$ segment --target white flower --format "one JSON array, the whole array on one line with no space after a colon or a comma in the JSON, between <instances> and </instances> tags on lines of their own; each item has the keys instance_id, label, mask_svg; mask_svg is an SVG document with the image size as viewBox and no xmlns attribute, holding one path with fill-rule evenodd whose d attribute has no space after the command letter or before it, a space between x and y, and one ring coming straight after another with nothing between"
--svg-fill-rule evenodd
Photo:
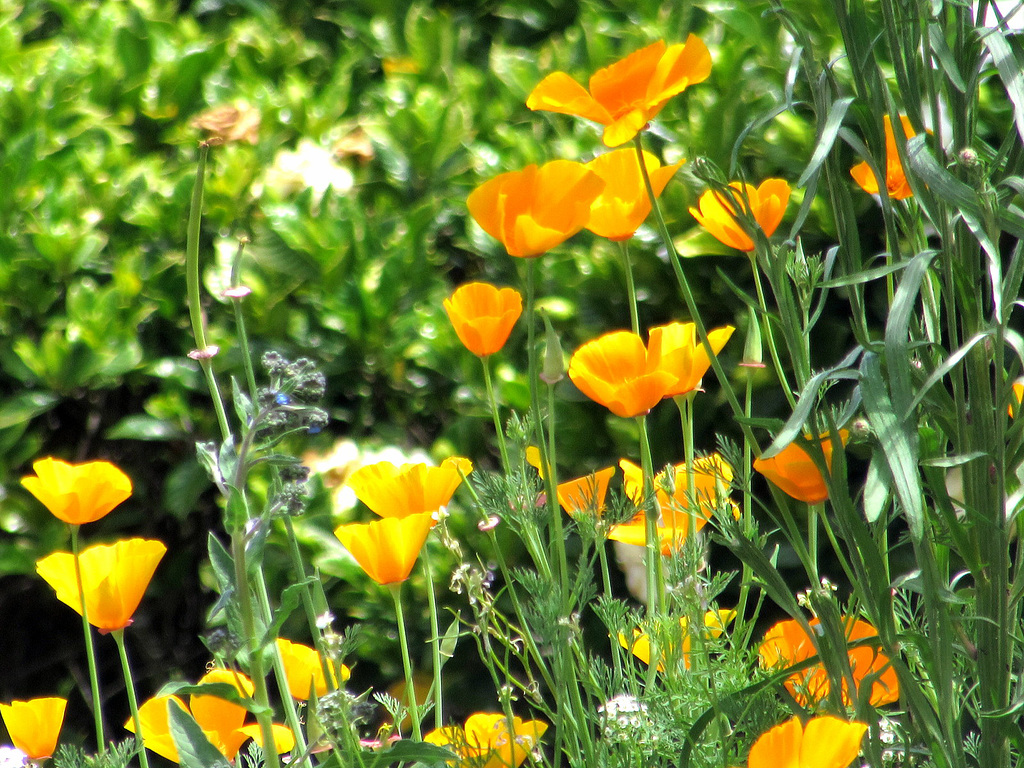
<instances>
[{"instance_id":1,"label":"white flower","mask_svg":"<svg viewBox=\"0 0 1024 768\"><path fill-rule=\"evenodd\" d=\"M329 186L337 193L349 192L354 183L354 176L350 169L338 164L330 151L308 140L302 139L295 151L281 150L276 156L273 164L266 172L263 182L263 187L273 192L275 197L283 198L312 187L317 197L321 197Z\"/></svg>"},{"instance_id":2,"label":"white flower","mask_svg":"<svg viewBox=\"0 0 1024 768\"><path fill-rule=\"evenodd\" d=\"M5 745L0 747L0 768L21 768L27 764L27 756L17 748Z\"/></svg>"}]
</instances>

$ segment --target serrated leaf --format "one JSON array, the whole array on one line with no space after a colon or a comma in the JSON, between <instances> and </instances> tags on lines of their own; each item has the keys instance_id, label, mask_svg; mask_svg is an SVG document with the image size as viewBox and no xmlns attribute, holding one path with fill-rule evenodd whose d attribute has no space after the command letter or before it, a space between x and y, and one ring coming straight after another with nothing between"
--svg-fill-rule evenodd
<instances>
[{"instance_id":1,"label":"serrated leaf","mask_svg":"<svg viewBox=\"0 0 1024 768\"><path fill-rule=\"evenodd\" d=\"M179 764L185 768L231 768L229 761L209 740L193 717L178 704L172 700L168 702L169 726L171 735L179 755Z\"/></svg>"}]
</instances>

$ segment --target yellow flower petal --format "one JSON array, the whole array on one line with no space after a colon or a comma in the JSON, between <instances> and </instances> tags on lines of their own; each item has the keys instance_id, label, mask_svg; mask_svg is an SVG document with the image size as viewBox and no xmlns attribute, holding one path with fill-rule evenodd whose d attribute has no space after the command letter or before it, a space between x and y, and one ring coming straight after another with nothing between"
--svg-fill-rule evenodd
<instances>
[{"instance_id":1,"label":"yellow flower petal","mask_svg":"<svg viewBox=\"0 0 1024 768\"><path fill-rule=\"evenodd\" d=\"M359 499L377 514L383 517L403 517L424 512L437 512L441 507L446 506L462 481L462 476L472 473L472 462L467 458L452 457L447 459L439 467L431 467L424 464L406 464L398 466L386 461L364 466L352 474L347 483Z\"/></svg>"},{"instance_id":2,"label":"yellow flower petal","mask_svg":"<svg viewBox=\"0 0 1024 768\"><path fill-rule=\"evenodd\" d=\"M309 698L311 686L314 689L317 697L323 697L328 691L323 662L319 653L312 647L278 637L276 644L282 659L290 693L294 698L305 701ZM334 689L338 688L337 674L332 663L327 661L326 665L330 673ZM350 671L347 666L341 664L341 681L349 679Z\"/></svg>"},{"instance_id":3,"label":"yellow flower petal","mask_svg":"<svg viewBox=\"0 0 1024 768\"><path fill-rule=\"evenodd\" d=\"M142 539L128 539L109 545L98 545L87 548L80 553L80 568L89 622L102 631L120 630L130 623L156 568L167 548L162 542ZM54 553L37 561L37 573L55 589L57 598L81 614L82 610L75 571L74 556L70 553Z\"/></svg>"},{"instance_id":4,"label":"yellow flower petal","mask_svg":"<svg viewBox=\"0 0 1024 768\"><path fill-rule=\"evenodd\" d=\"M0 704L0 713L13 744L31 760L40 760L52 756L62 727L67 700L55 697L45 697L22 701L13 701L9 704Z\"/></svg>"},{"instance_id":5,"label":"yellow flower petal","mask_svg":"<svg viewBox=\"0 0 1024 768\"><path fill-rule=\"evenodd\" d=\"M45 458L32 463L35 475L22 478L21 483L56 517L71 524L83 524L99 520L132 494L131 480L117 467L107 461L96 461L80 464L70 464L54 458Z\"/></svg>"},{"instance_id":6,"label":"yellow flower petal","mask_svg":"<svg viewBox=\"0 0 1024 768\"><path fill-rule=\"evenodd\" d=\"M380 584L396 583L407 579L433 524L432 513L426 512L399 518L386 518L366 524L354 523L340 526L335 531L335 535L368 575Z\"/></svg>"}]
</instances>

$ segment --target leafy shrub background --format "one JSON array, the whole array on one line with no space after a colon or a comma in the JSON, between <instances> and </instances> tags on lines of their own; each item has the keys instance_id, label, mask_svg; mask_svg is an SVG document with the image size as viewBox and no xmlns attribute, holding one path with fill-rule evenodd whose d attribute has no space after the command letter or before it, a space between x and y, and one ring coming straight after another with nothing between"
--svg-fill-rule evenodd
<instances>
[{"instance_id":1,"label":"leafy shrub background","mask_svg":"<svg viewBox=\"0 0 1024 768\"><path fill-rule=\"evenodd\" d=\"M528 113L525 94L555 68L581 77L654 39L681 40L692 30L708 41L715 62L710 81L670 102L652 130L656 150L691 160L663 198L670 225L688 262L710 328L732 322L741 328L725 357L735 362L743 350L744 304L728 284L751 292L748 265L699 232L686 209L701 189L688 172L697 155L713 160L730 178L799 177L816 142L806 86L793 80L795 49L764 2L573 2L534 0L479 3L327 2L68 2L3 3L0 13L0 419L0 615L5 618L0 700L70 690L84 680L84 655L64 638L75 636L77 621L32 574L36 558L66 545L66 532L17 483L35 457L110 458L128 471L137 489L120 511L85 531L88 542L128 532L164 539L170 550L128 636L143 695L174 676L198 677L208 656L197 638L210 600L201 569L207 534L220 520L207 478L194 457L194 442L212 436L216 426L190 348L183 268L184 229L195 170L196 116L209 108L243 100L262 114L258 142L215 148L208 181L202 249L212 338L223 383L241 372L228 305L217 298L239 237L248 238L242 281L254 291L243 306L256 348L312 357L328 376L329 430L292 449L329 451L336 439L470 456L483 468L496 465L478 363L459 346L440 303L460 283L476 278L521 287L517 263L467 219L464 198L475 185L497 173L558 157L589 159L599 148L596 129L568 117ZM568 351L599 332L625 326L628 318L617 251L586 233L543 259L541 297ZM390 609L332 543L329 493L320 492L300 528L311 559L334 577L327 586L340 625L354 619L390 628ZM632 454L633 435L564 383L558 418L565 469L581 472ZM334 152L353 179L352 189L276 193L265 176L281 150L293 150L304 140ZM643 231L632 246L643 326L686 317L652 233ZM518 332L499 363L498 377L505 404L526 410L524 333ZM817 0L791 4L826 62L850 79ZM395 649L363 645L356 679L369 685L399 679ZM847 319L837 315L822 322L813 348L825 362L848 347ZM678 429L666 408L652 430L656 463L679 459ZM712 449L721 405L708 398L697 412L699 448ZM822 242L804 241L809 252L829 245L830 222L815 203L806 212ZM865 246L878 240L874 203L864 194L853 198L863 213ZM103 693L119 697L113 651L101 646ZM1007 103L993 97L987 117L996 135L1011 121ZM372 157L339 156L340 142L366 134ZM759 415L778 415L783 405L777 388L763 387ZM881 135L872 114L851 112L868 136ZM72 697L71 721L87 722L84 702Z\"/></svg>"}]
</instances>

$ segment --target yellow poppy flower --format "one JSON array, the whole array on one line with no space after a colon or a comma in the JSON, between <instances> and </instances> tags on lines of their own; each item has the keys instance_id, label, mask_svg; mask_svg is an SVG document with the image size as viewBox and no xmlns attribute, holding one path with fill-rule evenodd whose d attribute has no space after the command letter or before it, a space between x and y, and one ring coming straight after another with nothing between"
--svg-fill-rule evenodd
<instances>
[{"instance_id":1,"label":"yellow poppy flower","mask_svg":"<svg viewBox=\"0 0 1024 768\"><path fill-rule=\"evenodd\" d=\"M704 623L707 637L716 638L722 635L727 627L735 618L737 612L732 609L721 609L705 612ZM636 628L633 633L632 643L622 634L617 635L620 645L628 650L645 664L650 664L650 636ZM662 649L662 657L666 659L680 653L686 669L691 668L690 653L692 645L692 638L689 632L687 617L680 617L679 622L681 643L678 649L674 646ZM664 672L664 665L660 663L657 670Z\"/></svg>"},{"instance_id":2,"label":"yellow poppy flower","mask_svg":"<svg viewBox=\"0 0 1024 768\"><path fill-rule=\"evenodd\" d=\"M536 257L560 244L584 228L589 218L591 205L605 185L599 176L579 163L566 160L554 160L542 166L531 165L521 170L501 174L476 188L466 200L470 214L487 233L502 242L510 256Z\"/></svg>"},{"instance_id":3,"label":"yellow poppy flower","mask_svg":"<svg viewBox=\"0 0 1024 768\"><path fill-rule=\"evenodd\" d=\"M460 286L449 298L444 300L443 306L461 342L475 355L483 357L496 353L504 346L512 329L522 312L522 296L513 288L498 288L487 283L475 282Z\"/></svg>"},{"instance_id":4,"label":"yellow poppy flower","mask_svg":"<svg viewBox=\"0 0 1024 768\"><path fill-rule=\"evenodd\" d=\"M14 746L32 760L39 760L50 757L55 750L63 722L67 700L55 697L44 697L23 701L13 701L9 704L0 704L0 713Z\"/></svg>"},{"instance_id":5,"label":"yellow poppy flower","mask_svg":"<svg viewBox=\"0 0 1024 768\"><path fill-rule=\"evenodd\" d=\"M775 768L780 765L795 768L847 768L860 751L860 745L868 726L858 722L847 722L831 716L811 718L805 727L797 716L771 729L760 737L751 748L748 758L748 768Z\"/></svg>"},{"instance_id":6,"label":"yellow poppy flower","mask_svg":"<svg viewBox=\"0 0 1024 768\"><path fill-rule=\"evenodd\" d=\"M54 516L70 524L83 524L99 520L132 494L132 482L123 471L107 461L96 461L79 464L70 464L55 458L45 458L33 462L34 476L23 477L21 482Z\"/></svg>"},{"instance_id":7,"label":"yellow poppy flower","mask_svg":"<svg viewBox=\"0 0 1024 768\"><path fill-rule=\"evenodd\" d=\"M885 168L886 177L885 181L888 194L892 199L901 200L912 196L913 192L907 180L900 158L890 116L884 115L884 127L886 147ZM865 160L851 168L850 173L858 185L869 194L880 194L879 182ZM902 114L900 118L905 136L908 140L916 135L909 118Z\"/></svg>"},{"instance_id":8,"label":"yellow poppy flower","mask_svg":"<svg viewBox=\"0 0 1024 768\"><path fill-rule=\"evenodd\" d=\"M361 467L349 477L347 484L361 501L379 516L400 518L423 512L435 512L447 504L462 481L462 476L472 473L472 463L468 458L452 457L445 460L436 468L422 463L397 465L383 461Z\"/></svg>"},{"instance_id":9,"label":"yellow poppy flower","mask_svg":"<svg viewBox=\"0 0 1024 768\"><path fill-rule=\"evenodd\" d=\"M699 199L697 207L688 210L708 232L725 245L746 252L754 251L755 243L737 218L749 206L750 213L766 237L770 237L775 231L783 218L791 191L788 183L781 179L765 179L759 187L738 182L730 183L728 192L705 191Z\"/></svg>"},{"instance_id":10,"label":"yellow poppy flower","mask_svg":"<svg viewBox=\"0 0 1024 768\"><path fill-rule=\"evenodd\" d=\"M791 443L778 453L769 459L759 458L753 462L753 469L758 472L791 497L809 503L818 503L828 499L828 488L823 476L807 452L798 443ZM827 435L821 435L820 440L826 466L831 470L832 444ZM844 446L849 434L847 430L838 430Z\"/></svg>"},{"instance_id":11,"label":"yellow poppy flower","mask_svg":"<svg viewBox=\"0 0 1024 768\"><path fill-rule=\"evenodd\" d=\"M400 517L388 517L365 524L353 523L340 526L335 530L335 535L368 575L375 581L383 585L404 581L408 577L429 532L434 523L432 511Z\"/></svg>"},{"instance_id":12,"label":"yellow poppy flower","mask_svg":"<svg viewBox=\"0 0 1024 768\"><path fill-rule=\"evenodd\" d=\"M468 718L464 727L450 726L432 731L425 736L424 741L451 749L459 758L459 765L468 768L518 768L537 745L547 729L547 724L538 720L524 721L514 716L510 735L506 716L502 714L476 713Z\"/></svg>"},{"instance_id":13,"label":"yellow poppy flower","mask_svg":"<svg viewBox=\"0 0 1024 768\"><path fill-rule=\"evenodd\" d=\"M631 149L622 149L600 155L585 165L605 181L605 187L592 204L586 228L592 232L613 241L619 241L631 238L650 213L652 206L649 198L635 151ZM655 196L660 196L666 185L684 161L662 167L657 156L645 151L644 160Z\"/></svg>"},{"instance_id":14,"label":"yellow poppy flower","mask_svg":"<svg viewBox=\"0 0 1024 768\"><path fill-rule=\"evenodd\" d=\"M674 323L653 328L649 332L651 346L658 345L661 351L660 369L671 373L675 378L675 382L666 392L665 397L673 397L684 394L699 388L703 377L710 366L710 359L704 346L697 340L695 323ZM708 332L709 342L716 355L721 351L735 330L734 326L726 326Z\"/></svg>"},{"instance_id":15,"label":"yellow poppy flower","mask_svg":"<svg viewBox=\"0 0 1024 768\"><path fill-rule=\"evenodd\" d=\"M596 72L589 80L589 91L564 72L554 72L543 79L528 96L527 105L530 109L573 115L604 125L603 141L607 147L616 147L634 138L661 110L670 98L682 92L690 85L704 81L710 75L711 61L708 49L701 39L690 33L685 43L666 46L665 41L658 41Z\"/></svg>"},{"instance_id":16,"label":"yellow poppy flower","mask_svg":"<svg viewBox=\"0 0 1024 768\"><path fill-rule=\"evenodd\" d=\"M89 622L103 632L121 629L129 625L158 564L167 549L163 542L135 538L119 541L110 545L97 545L87 548L80 553L80 569ZM36 566L38 574L53 587L59 600L82 614L73 554L59 552L40 559Z\"/></svg>"},{"instance_id":17,"label":"yellow poppy flower","mask_svg":"<svg viewBox=\"0 0 1024 768\"><path fill-rule=\"evenodd\" d=\"M816 655L817 651L812 640L796 620L788 619L777 623L767 631L759 648L761 666L768 669L782 669L796 665ZM898 679L888 657L871 646L859 646L848 650L851 669L855 684L859 688L865 677L878 675L872 684L870 703L875 707L899 701ZM830 679L823 665L818 664L795 673L785 680L785 686L801 706L813 705L828 697L830 690ZM868 622L852 618L843 618L848 643L877 636L877 630ZM844 678L842 696L844 704L852 706L858 694L851 698ZM819 618L813 618L808 622L812 630L820 625Z\"/></svg>"},{"instance_id":18,"label":"yellow poppy flower","mask_svg":"<svg viewBox=\"0 0 1024 768\"><path fill-rule=\"evenodd\" d=\"M191 715L210 742L229 760L234 760L242 744L252 738L262 745L262 735L257 724L246 724L247 709L216 695L191 695L188 707L179 697L173 695L153 697L140 706L139 713L144 747L173 762L180 762L179 754L170 733L169 708L172 702ZM243 699L250 698L255 690L251 680L245 675L217 667L200 678L199 684L224 683L233 686ZM294 737L289 728L274 723L273 730L278 754L289 752L294 746ZM123 727L135 734L134 721L130 717Z\"/></svg>"},{"instance_id":19,"label":"yellow poppy flower","mask_svg":"<svg viewBox=\"0 0 1024 768\"><path fill-rule=\"evenodd\" d=\"M695 530L700 531L719 505L718 496L720 487L726 492L733 477L732 467L719 454L715 453L704 457L695 457L693 472L695 489L694 493L700 510L695 516ZM674 466L672 484L664 471L654 477L654 488L658 502L662 526L676 530L683 538L687 535L689 523L688 486L688 475L685 462ZM637 505L643 500L643 473L640 467L623 458L619 463L624 473L624 491ZM734 514L738 516L738 508L730 501Z\"/></svg>"},{"instance_id":20,"label":"yellow poppy flower","mask_svg":"<svg viewBox=\"0 0 1024 768\"><path fill-rule=\"evenodd\" d=\"M588 397L606 407L618 416L629 417L645 414L664 397L665 393L675 380L674 375L660 368L660 347L654 344L648 349L636 334L625 330L606 334L583 345L570 357L569 376L575 385Z\"/></svg>"},{"instance_id":21,"label":"yellow poppy flower","mask_svg":"<svg viewBox=\"0 0 1024 768\"><path fill-rule=\"evenodd\" d=\"M610 526L607 539L639 547L645 547L647 539L646 532L646 521L644 516L641 512L628 522ZM680 550L687 537L686 524L681 519L679 525L665 526L659 522L656 528L661 554L667 556Z\"/></svg>"},{"instance_id":22,"label":"yellow poppy flower","mask_svg":"<svg viewBox=\"0 0 1024 768\"><path fill-rule=\"evenodd\" d=\"M284 665L289 691L294 698L307 701L312 685L317 697L322 697L329 691L320 656L317 650L309 646L278 637L276 644ZM338 688L338 680L334 665L328 660L327 665L331 675L334 690ZM351 674L347 666L341 665L341 681L347 680Z\"/></svg>"}]
</instances>

